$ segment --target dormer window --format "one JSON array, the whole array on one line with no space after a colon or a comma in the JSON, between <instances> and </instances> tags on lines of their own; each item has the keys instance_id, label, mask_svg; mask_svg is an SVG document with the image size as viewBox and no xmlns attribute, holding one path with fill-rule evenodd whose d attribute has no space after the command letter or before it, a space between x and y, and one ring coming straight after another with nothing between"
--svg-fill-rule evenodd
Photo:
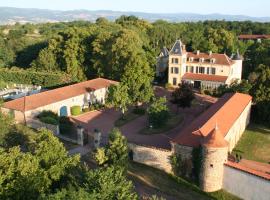
<instances>
[{"instance_id":1,"label":"dormer window","mask_svg":"<svg viewBox=\"0 0 270 200\"><path fill-rule=\"evenodd\" d=\"M194 58L193 57L189 57L189 62L193 62Z\"/></svg>"},{"instance_id":2,"label":"dormer window","mask_svg":"<svg viewBox=\"0 0 270 200\"><path fill-rule=\"evenodd\" d=\"M199 61L200 62L204 62L204 58L200 58Z\"/></svg>"},{"instance_id":3,"label":"dormer window","mask_svg":"<svg viewBox=\"0 0 270 200\"><path fill-rule=\"evenodd\" d=\"M210 61L210 63L215 63L216 59L215 61L215 58L211 58Z\"/></svg>"}]
</instances>

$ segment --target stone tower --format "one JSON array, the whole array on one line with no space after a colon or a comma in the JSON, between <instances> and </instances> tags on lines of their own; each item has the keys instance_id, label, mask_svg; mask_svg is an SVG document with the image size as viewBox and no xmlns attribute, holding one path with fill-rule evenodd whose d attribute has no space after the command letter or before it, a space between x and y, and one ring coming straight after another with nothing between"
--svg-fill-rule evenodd
<instances>
[{"instance_id":1,"label":"stone tower","mask_svg":"<svg viewBox=\"0 0 270 200\"><path fill-rule=\"evenodd\" d=\"M212 131L205 137L203 138L202 143L202 162L200 174L200 186L203 191L209 192L213 192L221 189L222 187L223 180L224 164L227 160L228 148L228 143L221 134L219 130L217 124Z\"/></svg>"}]
</instances>

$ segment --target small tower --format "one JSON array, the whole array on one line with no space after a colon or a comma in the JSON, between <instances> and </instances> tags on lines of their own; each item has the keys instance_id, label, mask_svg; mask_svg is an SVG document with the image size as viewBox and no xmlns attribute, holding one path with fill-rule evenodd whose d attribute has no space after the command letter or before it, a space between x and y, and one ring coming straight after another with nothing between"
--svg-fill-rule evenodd
<instances>
[{"instance_id":1,"label":"small tower","mask_svg":"<svg viewBox=\"0 0 270 200\"><path fill-rule=\"evenodd\" d=\"M227 160L228 147L228 143L221 134L217 124L214 128L207 136L203 138L202 143L202 162L200 174L200 186L203 191L209 192L213 192L221 189L222 187L223 180L224 164Z\"/></svg>"}]
</instances>

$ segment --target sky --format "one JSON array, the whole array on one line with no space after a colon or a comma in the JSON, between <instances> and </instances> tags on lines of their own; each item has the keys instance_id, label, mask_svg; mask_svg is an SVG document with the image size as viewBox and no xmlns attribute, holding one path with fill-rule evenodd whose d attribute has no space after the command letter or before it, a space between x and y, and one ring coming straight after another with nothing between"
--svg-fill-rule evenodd
<instances>
[{"instance_id":1,"label":"sky","mask_svg":"<svg viewBox=\"0 0 270 200\"><path fill-rule=\"evenodd\" d=\"M0 7L7 6L11 7L28 8L39 8L43 9L66 10L82 9L93 10L103 10L126 11L135 11L155 13L184 13L182 12L191 13L206 14L215 13L226 14L241 15L245 15L257 17L270 17L270 0L0 0Z\"/></svg>"}]
</instances>

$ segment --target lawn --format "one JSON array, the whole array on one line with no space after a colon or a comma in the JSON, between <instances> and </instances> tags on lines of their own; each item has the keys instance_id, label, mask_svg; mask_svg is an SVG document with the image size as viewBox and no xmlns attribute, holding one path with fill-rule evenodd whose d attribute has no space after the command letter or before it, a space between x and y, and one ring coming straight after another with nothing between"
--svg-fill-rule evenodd
<instances>
[{"instance_id":1,"label":"lawn","mask_svg":"<svg viewBox=\"0 0 270 200\"><path fill-rule=\"evenodd\" d=\"M189 200L198 199L202 200L206 199L227 200L238 200L240 199L222 190L217 192L211 193L206 193L200 190L196 185L192 184L181 178L170 175L160 170L144 165L136 163L131 163L128 170L129 178L135 182L137 182L140 187L145 187L149 189L150 188L154 189L156 193L160 196L171 197L167 199L174 199Z\"/></svg>"},{"instance_id":2,"label":"lawn","mask_svg":"<svg viewBox=\"0 0 270 200\"><path fill-rule=\"evenodd\" d=\"M158 128L152 128L146 127L139 131L141 132L138 133L143 134L158 134L166 132L174 128L182 122L183 118L183 116L179 114L178 115L174 115L170 116L170 117L166 125L162 127Z\"/></svg>"},{"instance_id":3,"label":"lawn","mask_svg":"<svg viewBox=\"0 0 270 200\"><path fill-rule=\"evenodd\" d=\"M136 113L135 108L133 111L129 112L124 115L124 119L123 117L121 117L114 122L116 123L114 123L116 127L120 127L128 123L145 114L145 110L143 109L136 109L140 112Z\"/></svg>"},{"instance_id":4,"label":"lawn","mask_svg":"<svg viewBox=\"0 0 270 200\"><path fill-rule=\"evenodd\" d=\"M260 162L269 163L270 161L270 129L258 124L250 124L246 130L243 134L237 145L233 150L233 154L238 154L242 156L242 158L243 158Z\"/></svg>"}]
</instances>

